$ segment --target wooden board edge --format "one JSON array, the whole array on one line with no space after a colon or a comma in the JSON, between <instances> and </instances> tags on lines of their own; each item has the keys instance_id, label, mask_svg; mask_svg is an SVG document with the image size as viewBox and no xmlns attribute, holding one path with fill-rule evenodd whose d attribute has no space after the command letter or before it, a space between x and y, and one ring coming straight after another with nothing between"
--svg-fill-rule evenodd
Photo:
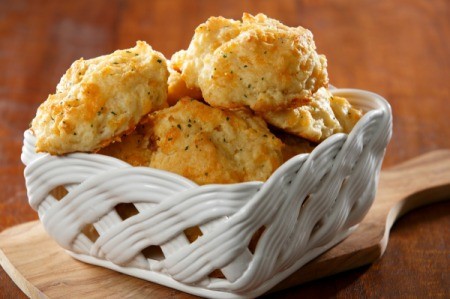
<instances>
[{"instance_id":1,"label":"wooden board edge","mask_svg":"<svg viewBox=\"0 0 450 299\"><path fill-rule=\"evenodd\" d=\"M7 228L0 233L0 267L2 267L6 273L22 292L27 296L31 298L48 299L46 295L39 290L23 276L9 260L5 252L3 251L2 240L9 240L18 236L39 224L39 219L34 221L26 222L18 225Z\"/></svg>"},{"instance_id":2,"label":"wooden board edge","mask_svg":"<svg viewBox=\"0 0 450 299\"><path fill-rule=\"evenodd\" d=\"M24 294L30 298L49 299L45 294L41 292L21 274L10 262L3 251L0 246L0 267L2 267L6 273L16 285Z\"/></svg>"}]
</instances>

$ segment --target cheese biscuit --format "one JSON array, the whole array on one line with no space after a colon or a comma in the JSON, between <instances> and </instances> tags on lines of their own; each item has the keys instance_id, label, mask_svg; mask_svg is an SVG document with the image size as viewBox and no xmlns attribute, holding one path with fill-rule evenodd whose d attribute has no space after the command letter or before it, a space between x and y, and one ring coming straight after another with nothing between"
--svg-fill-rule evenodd
<instances>
[{"instance_id":1,"label":"cheese biscuit","mask_svg":"<svg viewBox=\"0 0 450 299\"><path fill-rule=\"evenodd\" d=\"M54 94L49 95L48 99L39 107L31 128L37 139L36 146L37 152L47 152L53 154L62 154L79 151L84 152L94 152L133 130L143 116L152 111L167 107L167 85L168 73L166 60L162 54L153 50L146 42L137 42L136 47L126 50L118 50L111 54L88 60L81 59L74 62L61 79Z\"/></svg>"},{"instance_id":2,"label":"cheese biscuit","mask_svg":"<svg viewBox=\"0 0 450 299\"><path fill-rule=\"evenodd\" d=\"M113 144L99 152L124 160L135 166L148 166L173 172L179 174L200 184L227 183L236 183L248 181L265 181L283 163L282 148L282 142L271 133L262 119L247 111L224 111L220 109L211 107L196 100L184 98L177 102L175 106L152 113L145 124L134 133L124 138L122 142Z\"/></svg>"},{"instance_id":3,"label":"cheese biscuit","mask_svg":"<svg viewBox=\"0 0 450 299\"><path fill-rule=\"evenodd\" d=\"M179 69L182 77L188 88L199 88L202 93L204 100L214 107L227 108L237 108L248 107L257 112L273 111L291 106L296 102L308 98L321 87L326 87L328 83L327 64L325 56L317 54L311 31L300 27L288 27L278 21L261 14L255 16L244 14L241 22L221 17L211 17L205 23L198 26L188 49L175 53L171 59L175 69Z\"/></svg>"}]
</instances>

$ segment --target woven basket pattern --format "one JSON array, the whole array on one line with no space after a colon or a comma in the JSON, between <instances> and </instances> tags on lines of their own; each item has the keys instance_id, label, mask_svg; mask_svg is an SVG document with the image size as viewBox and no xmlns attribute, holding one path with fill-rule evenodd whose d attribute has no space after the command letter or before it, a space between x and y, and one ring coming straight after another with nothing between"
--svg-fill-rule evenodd
<instances>
[{"instance_id":1,"label":"woven basket pattern","mask_svg":"<svg viewBox=\"0 0 450 299\"><path fill-rule=\"evenodd\" d=\"M312 153L299 155L286 162L265 182L251 182L238 184L197 186L194 182L175 174L150 168L134 167L117 159L96 154L75 153L61 157L35 153L35 139L29 130L25 132L22 160L26 166L25 175L30 205L36 210L48 234L76 258L202 296L219 298L236 297L253 297L264 293L303 265L347 236L364 217L371 205L375 195L380 169L386 146L391 136L391 111L386 101L376 94L352 89L336 89L333 94L345 96L355 105L367 111L349 135L336 134L317 146ZM132 204L139 213L124 220L114 208L120 204ZM193 227L199 227L203 235L191 244L184 231ZM248 248L252 235L264 229L253 251ZM88 238L84 232L91 224L99 235L97 239ZM214 278L209 275L218 268L226 278ZM150 249L161 254L142 254ZM65 190L59 197L57 190Z\"/></svg>"}]
</instances>

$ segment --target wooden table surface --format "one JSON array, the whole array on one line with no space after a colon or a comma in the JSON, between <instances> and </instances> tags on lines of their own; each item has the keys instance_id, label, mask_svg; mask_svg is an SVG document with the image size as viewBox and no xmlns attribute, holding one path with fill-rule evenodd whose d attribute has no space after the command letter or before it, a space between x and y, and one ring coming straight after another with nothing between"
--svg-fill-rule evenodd
<instances>
[{"instance_id":1,"label":"wooden table surface","mask_svg":"<svg viewBox=\"0 0 450 299\"><path fill-rule=\"evenodd\" d=\"M20 158L23 131L27 128L39 104L54 90L59 79L72 62L80 57L89 58L108 53L116 49L134 46L135 40L145 40L169 58L178 49L186 48L196 26L212 15L239 18L243 12L257 13L262 12L291 26L301 25L313 31L318 51L327 55L331 83L340 87L351 87L375 91L391 101L394 117L394 134L388 149L383 167L388 167L432 150L450 148L450 4L449 0L351 1L338 0L266 1L107 1L80 0L76 1L11 1L1 0L0 5L0 184L0 231L8 227L38 218L28 205ZM387 250L383 258L372 265L310 283L276 294L287 298L308 297L365 297L450 298L450 203L444 202L416 210L403 217L394 227ZM24 296L4 272L0 268L0 298L20 298Z\"/></svg>"}]
</instances>

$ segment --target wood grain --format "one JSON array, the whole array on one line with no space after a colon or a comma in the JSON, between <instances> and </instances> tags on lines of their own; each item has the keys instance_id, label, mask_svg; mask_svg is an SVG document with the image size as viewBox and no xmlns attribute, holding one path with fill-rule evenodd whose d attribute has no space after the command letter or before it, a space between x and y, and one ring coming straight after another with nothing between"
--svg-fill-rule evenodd
<instances>
[{"instance_id":1,"label":"wood grain","mask_svg":"<svg viewBox=\"0 0 450 299\"><path fill-rule=\"evenodd\" d=\"M342 242L300 269L278 285L273 291L285 289L312 280L338 273L368 264L381 257L387 246L390 229L395 220L404 213L414 208L436 202L450 197L450 150L433 152L415 159L383 172L380 178L379 191L372 207L355 232ZM72 294L83 297L97 297L102 298L131 296L135 298L145 298L149 296L187 298L192 296L152 283L148 283L140 279L134 279L110 270L84 264L73 259L48 236L38 220L13 227L0 234L0 264L24 293L33 298L57 298Z\"/></svg>"},{"instance_id":2,"label":"wood grain","mask_svg":"<svg viewBox=\"0 0 450 299\"><path fill-rule=\"evenodd\" d=\"M168 1L164 0L144 1L98 0L61 1L23 0L12 1L0 0L0 124L0 230L38 218L28 206L22 172L23 168L19 158L23 132L32 118L38 105L53 91L60 77L74 60L82 56L88 58L133 45L136 39L146 40L168 57L175 51L187 46L195 26L212 14L238 18L243 11L254 13L263 12L291 26L301 25L313 31L319 52L327 55L331 81L337 86L372 90L386 97L393 107L394 121L394 134L385 159L385 166L391 166L430 151L450 147L449 104L450 50L450 4L447 0L349 1L340 0L222 1ZM373 266L295 288L282 296L335 297L449 297L448 286L450 281L448 253L450 244L449 235L442 230L450 226L450 213L448 204L437 204L408 215L395 227L385 256ZM0 298L19 298L24 296L0 268Z\"/></svg>"}]
</instances>

